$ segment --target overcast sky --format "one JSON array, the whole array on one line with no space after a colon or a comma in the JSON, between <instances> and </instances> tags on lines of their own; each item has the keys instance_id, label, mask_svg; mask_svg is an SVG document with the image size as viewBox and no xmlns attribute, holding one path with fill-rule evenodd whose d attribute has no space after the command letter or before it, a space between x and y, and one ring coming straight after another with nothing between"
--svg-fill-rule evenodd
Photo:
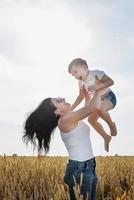
<instances>
[{"instance_id":1,"label":"overcast sky","mask_svg":"<svg viewBox=\"0 0 134 200\"><path fill-rule=\"evenodd\" d=\"M133 129L134 97L133 89L134 81L134 0L93 0L73 0L75 1L67 0L37 0L0 0L0 91L1 95L0 112L0 155L4 154L11 155L15 153L19 155L37 155L36 150L34 153L30 145L26 148L25 144L22 142L23 124L28 113L32 111L43 99L49 96L54 97L60 96L65 97L68 102L73 103L78 93L78 86L77 82L67 71L67 67L70 61L77 57L81 57L88 62L90 69L97 69L102 70L113 79L115 83L112 88L116 95L118 102L116 107L110 113L118 128L118 136L113 138L110 145L110 153L104 151L102 138L91 128L91 137L94 153L96 155L112 155L116 154L123 155L134 155L134 133ZM58 130L56 130L52 141L49 155L68 155L61 138ZM101 121L106 129L108 131L106 124Z\"/></svg>"}]
</instances>

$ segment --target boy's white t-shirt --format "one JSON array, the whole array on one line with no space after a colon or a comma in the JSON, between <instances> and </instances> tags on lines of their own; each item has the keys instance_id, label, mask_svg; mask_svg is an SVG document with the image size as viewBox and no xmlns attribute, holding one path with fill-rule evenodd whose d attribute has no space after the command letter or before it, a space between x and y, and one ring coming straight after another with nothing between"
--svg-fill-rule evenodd
<instances>
[{"instance_id":1,"label":"boy's white t-shirt","mask_svg":"<svg viewBox=\"0 0 134 200\"><path fill-rule=\"evenodd\" d=\"M100 83L103 76L106 75L104 71L98 70L90 70L88 74L87 79L84 81L80 80L78 81L79 85L80 90L81 89L85 89L86 90L88 94L92 95L94 94L90 92L88 88L90 88L88 87L99 83ZM100 95L103 95L109 91L111 89L108 87L104 89L103 88L100 92ZM96 75L98 79L97 81L96 79Z\"/></svg>"}]
</instances>

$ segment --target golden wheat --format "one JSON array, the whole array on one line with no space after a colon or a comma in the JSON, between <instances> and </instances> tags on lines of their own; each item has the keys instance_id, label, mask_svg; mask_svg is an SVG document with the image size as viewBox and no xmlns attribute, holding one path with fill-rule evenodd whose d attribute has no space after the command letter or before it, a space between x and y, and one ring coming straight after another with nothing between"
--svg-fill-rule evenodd
<instances>
[{"instance_id":1,"label":"golden wheat","mask_svg":"<svg viewBox=\"0 0 134 200\"><path fill-rule=\"evenodd\" d=\"M69 196L68 192L67 187L63 182L63 177L65 168L67 161L67 157L12 157L0 156L0 200L69 200ZM98 178L97 193L97 200L134 200L134 157L123 157L116 156L112 157L96 157L97 165L96 169ZM74 189L77 199L82 200L82 196L80 193L80 186L75 185Z\"/></svg>"}]
</instances>

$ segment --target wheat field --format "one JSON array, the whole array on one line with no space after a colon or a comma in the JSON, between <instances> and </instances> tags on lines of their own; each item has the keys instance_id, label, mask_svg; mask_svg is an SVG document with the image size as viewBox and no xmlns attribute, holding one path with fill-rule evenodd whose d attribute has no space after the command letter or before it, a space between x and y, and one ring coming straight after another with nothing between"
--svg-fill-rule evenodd
<instances>
[{"instance_id":1,"label":"wheat field","mask_svg":"<svg viewBox=\"0 0 134 200\"><path fill-rule=\"evenodd\" d=\"M68 190L63 182L63 177L65 168L67 161L67 157L30 157L17 157L0 156L0 200L69 200ZM134 200L134 157L122 157L118 156L110 157L102 157L100 156L96 158L97 167L96 168L98 178L97 193L97 200ZM82 200L82 196L80 194L80 190L78 184L74 188L75 194L78 200Z\"/></svg>"}]
</instances>

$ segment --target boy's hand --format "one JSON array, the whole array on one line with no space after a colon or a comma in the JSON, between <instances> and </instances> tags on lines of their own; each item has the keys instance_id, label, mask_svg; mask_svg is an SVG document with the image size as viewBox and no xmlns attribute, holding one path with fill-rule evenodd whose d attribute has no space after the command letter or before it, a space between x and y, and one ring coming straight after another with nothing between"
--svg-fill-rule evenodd
<instances>
[{"instance_id":1,"label":"boy's hand","mask_svg":"<svg viewBox=\"0 0 134 200\"><path fill-rule=\"evenodd\" d=\"M93 85L91 86L89 86L88 89L90 92L95 92L96 91L96 87Z\"/></svg>"},{"instance_id":2,"label":"boy's hand","mask_svg":"<svg viewBox=\"0 0 134 200\"><path fill-rule=\"evenodd\" d=\"M98 84L100 81L96 75L95 76L95 84L88 87L88 89L91 93L95 93L99 88L98 85L100 84Z\"/></svg>"},{"instance_id":3,"label":"boy's hand","mask_svg":"<svg viewBox=\"0 0 134 200\"><path fill-rule=\"evenodd\" d=\"M91 86L88 87L88 90L92 93L94 93L100 90L101 88L100 87L102 83L95 74L95 84Z\"/></svg>"}]
</instances>

